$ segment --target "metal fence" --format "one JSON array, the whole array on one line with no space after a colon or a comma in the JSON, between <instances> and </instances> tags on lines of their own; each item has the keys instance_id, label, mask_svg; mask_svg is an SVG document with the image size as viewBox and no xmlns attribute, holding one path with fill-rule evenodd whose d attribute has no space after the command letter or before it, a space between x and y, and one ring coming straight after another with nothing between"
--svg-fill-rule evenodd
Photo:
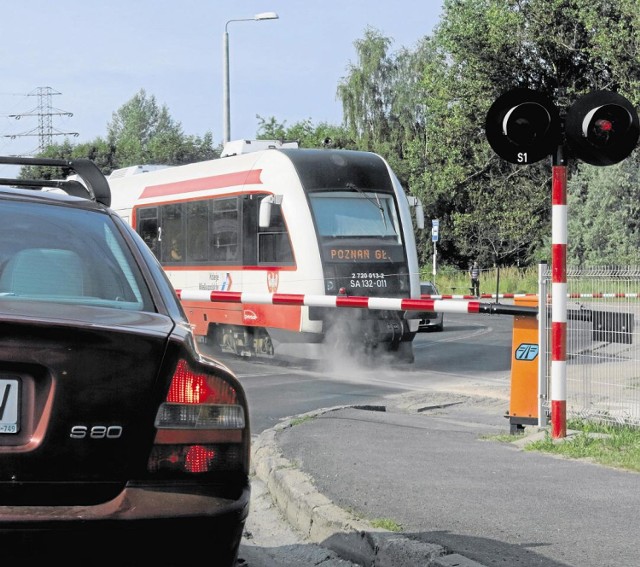
<instances>
[{"instance_id":1,"label":"metal fence","mask_svg":"<svg viewBox=\"0 0 640 567\"><path fill-rule=\"evenodd\" d=\"M640 426L640 333L637 327L640 315L640 266L628 267L582 269L567 267L566 403L568 417L578 417L612 423ZM541 361L543 372L546 361L546 392L540 391L541 406L548 417L551 401L547 395L551 390L551 295L551 266L542 265L540 271L540 284L539 297L547 297L547 317L539 317L541 336L541 352L546 355Z\"/></svg>"}]
</instances>

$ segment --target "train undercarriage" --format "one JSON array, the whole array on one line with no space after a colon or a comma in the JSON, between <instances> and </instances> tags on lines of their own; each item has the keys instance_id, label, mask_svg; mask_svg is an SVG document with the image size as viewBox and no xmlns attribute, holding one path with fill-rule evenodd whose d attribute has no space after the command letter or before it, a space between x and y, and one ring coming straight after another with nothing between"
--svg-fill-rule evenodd
<instances>
[{"instance_id":1,"label":"train undercarriage","mask_svg":"<svg viewBox=\"0 0 640 567\"><path fill-rule=\"evenodd\" d=\"M351 357L363 363L378 363L383 359L403 363L414 363L414 358L412 342L416 333L408 330L407 322L400 319L386 319L356 320L341 319L328 322L326 332L322 335L314 335L312 341L300 342L302 335L293 333L287 343L283 343L272 336L273 330L260 327L214 324L210 325L208 334L204 341L221 352L241 357L249 357L277 359L279 351L287 350L290 354L292 349L286 349L284 345L291 347L313 343L320 346L321 357L332 357L338 354ZM293 353L297 350L299 358L306 358L305 350L293 348Z\"/></svg>"}]
</instances>

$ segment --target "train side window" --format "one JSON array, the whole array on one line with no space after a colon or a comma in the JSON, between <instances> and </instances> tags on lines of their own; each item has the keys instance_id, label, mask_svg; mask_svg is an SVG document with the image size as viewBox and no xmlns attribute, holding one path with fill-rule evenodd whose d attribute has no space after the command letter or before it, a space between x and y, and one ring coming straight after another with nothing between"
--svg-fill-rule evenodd
<instances>
[{"instance_id":1,"label":"train side window","mask_svg":"<svg viewBox=\"0 0 640 567\"><path fill-rule=\"evenodd\" d=\"M161 207L161 226L162 230L161 249L161 262L166 263L177 263L184 262L185 258L185 245L183 223L183 208L182 204L171 204Z\"/></svg>"},{"instance_id":2,"label":"train side window","mask_svg":"<svg viewBox=\"0 0 640 567\"><path fill-rule=\"evenodd\" d=\"M258 234L258 249L259 263L264 264L270 264L289 265L293 264L293 255L288 234L287 232L264 232Z\"/></svg>"},{"instance_id":3,"label":"train side window","mask_svg":"<svg viewBox=\"0 0 640 567\"><path fill-rule=\"evenodd\" d=\"M206 201L191 202L186 204L186 215L187 227L186 231L187 239L187 261L192 262L206 262L209 258L209 240L208 229L209 225L208 212L208 205Z\"/></svg>"},{"instance_id":4,"label":"train side window","mask_svg":"<svg viewBox=\"0 0 640 567\"><path fill-rule=\"evenodd\" d=\"M147 245L157 257L159 253L158 240L158 212L157 207L147 207L138 209L137 214L137 231Z\"/></svg>"},{"instance_id":5,"label":"train side window","mask_svg":"<svg viewBox=\"0 0 640 567\"><path fill-rule=\"evenodd\" d=\"M232 198L216 199L212 201L212 205L210 221L210 236L209 247L210 257L212 261L225 263L237 262L239 258L239 247L240 219L238 207L238 198Z\"/></svg>"},{"instance_id":6,"label":"train side window","mask_svg":"<svg viewBox=\"0 0 640 567\"><path fill-rule=\"evenodd\" d=\"M258 262L261 264L267 264L290 265L294 264L294 258L289 236L280 206L276 206L272 208L270 227L258 230Z\"/></svg>"}]
</instances>

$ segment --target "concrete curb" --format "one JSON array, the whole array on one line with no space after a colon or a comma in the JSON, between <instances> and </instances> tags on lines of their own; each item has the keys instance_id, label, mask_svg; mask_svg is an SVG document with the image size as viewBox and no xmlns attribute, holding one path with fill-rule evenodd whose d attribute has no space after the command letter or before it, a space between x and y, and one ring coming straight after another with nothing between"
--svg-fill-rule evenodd
<instances>
[{"instance_id":1,"label":"concrete curb","mask_svg":"<svg viewBox=\"0 0 640 567\"><path fill-rule=\"evenodd\" d=\"M414 567L418 565L425 567L484 567L459 555L446 555L446 549L438 545L419 542L386 530L374 528L367 522L356 518L337 506L317 491L311 478L297 468L295 464L284 458L276 442L277 432L292 426L293 420L309 418L348 406L321 409L291 418L260 434L252 443L252 474L259 478L268 489L275 504L292 526L307 537L310 542L319 544L333 551L344 559L364 566L387 567Z\"/></svg>"}]
</instances>

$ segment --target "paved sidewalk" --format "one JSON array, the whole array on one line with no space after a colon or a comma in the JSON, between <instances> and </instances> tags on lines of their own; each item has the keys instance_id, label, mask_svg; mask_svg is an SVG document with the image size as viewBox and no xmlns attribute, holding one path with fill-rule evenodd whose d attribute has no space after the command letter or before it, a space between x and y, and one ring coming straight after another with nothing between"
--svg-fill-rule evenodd
<instances>
[{"instance_id":1,"label":"paved sidewalk","mask_svg":"<svg viewBox=\"0 0 640 567\"><path fill-rule=\"evenodd\" d=\"M545 435L530 427L519 443L503 443L491 438L510 431L504 414L509 402L503 398L477 397L456 393L420 393L386 399L376 406L327 408L291 418L258 436L253 444L253 473L264 483L288 522L310 540L336 552L341 558L362 565L380 567L487 567L491 566L526 567L640 567L640 528L636 518L640 503L640 475L583 462L567 460L522 449L533 435ZM375 518L395 521L400 527L399 533L372 527Z\"/></svg>"}]
</instances>

